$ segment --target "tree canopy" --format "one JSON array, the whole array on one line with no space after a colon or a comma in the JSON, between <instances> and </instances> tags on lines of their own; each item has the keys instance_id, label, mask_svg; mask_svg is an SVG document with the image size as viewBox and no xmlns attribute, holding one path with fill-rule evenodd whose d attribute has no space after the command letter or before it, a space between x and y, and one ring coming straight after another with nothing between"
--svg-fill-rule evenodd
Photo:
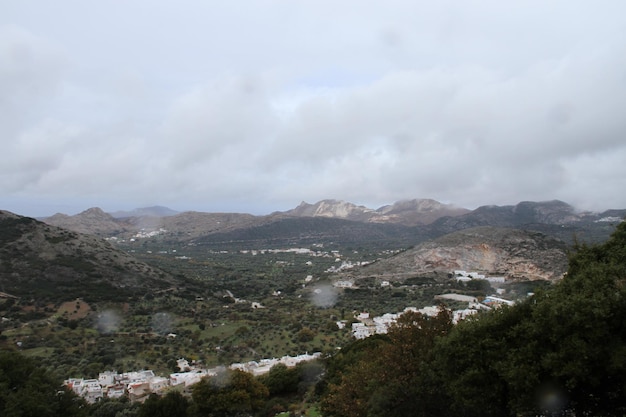
<instances>
[{"instance_id":1,"label":"tree canopy","mask_svg":"<svg viewBox=\"0 0 626 417\"><path fill-rule=\"evenodd\" d=\"M84 401L73 393L65 388L58 379L44 368L38 367L34 361L14 351L0 350L0 414L4 417L51 417L62 416L69 417L86 415L87 407Z\"/></svg>"},{"instance_id":2,"label":"tree canopy","mask_svg":"<svg viewBox=\"0 0 626 417\"><path fill-rule=\"evenodd\" d=\"M269 395L269 390L249 373L237 370L226 370L216 376L206 378L194 385L192 391L194 414L211 417L225 417L243 414L249 414L262 408Z\"/></svg>"}]
</instances>

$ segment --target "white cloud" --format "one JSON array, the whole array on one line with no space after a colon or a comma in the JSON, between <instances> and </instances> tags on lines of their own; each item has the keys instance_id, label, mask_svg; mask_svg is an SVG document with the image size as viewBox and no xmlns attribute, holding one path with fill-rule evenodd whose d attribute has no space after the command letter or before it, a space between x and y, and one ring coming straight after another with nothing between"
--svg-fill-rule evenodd
<instances>
[{"instance_id":1,"label":"white cloud","mask_svg":"<svg viewBox=\"0 0 626 417\"><path fill-rule=\"evenodd\" d=\"M622 189L625 121L621 113L626 104L626 33L620 17L625 10L620 2L498 2L494 1L448 2L279 2L267 0L242 4L206 2L109 2L87 7L84 2L28 2L8 6L0 19L0 142L5 150L0 168L0 191L17 211L29 214L34 203L52 207L60 199L84 206L109 204L111 210L149 204L172 204L178 209L269 210L289 208L302 200L337 198L376 206L407 198L433 198L466 206L559 198L585 208L626 207L626 200L617 190ZM35 4L42 13L29 13Z\"/></svg>"}]
</instances>

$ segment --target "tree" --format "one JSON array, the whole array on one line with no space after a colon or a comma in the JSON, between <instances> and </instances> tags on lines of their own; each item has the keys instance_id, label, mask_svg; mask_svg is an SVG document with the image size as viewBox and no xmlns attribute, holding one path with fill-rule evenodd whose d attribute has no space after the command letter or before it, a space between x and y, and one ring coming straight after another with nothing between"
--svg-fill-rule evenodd
<instances>
[{"instance_id":1,"label":"tree","mask_svg":"<svg viewBox=\"0 0 626 417\"><path fill-rule=\"evenodd\" d=\"M193 409L197 416L224 417L242 414L248 414L262 408L269 395L268 389L250 374L239 370L227 370L215 376L202 379L199 383L195 384L192 389Z\"/></svg>"},{"instance_id":2,"label":"tree","mask_svg":"<svg viewBox=\"0 0 626 417\"><path fill-rule=\"evenodd\" d=\"M553 286L537 292L535 296L510 308L506 308L484 315L477 320L459 324L436 348L438 360L435 364L446 390L451 395L450 408L458 415L475 416L527 416L566 413L581 415L623 416L626 412L626 327L623 318L626 314L626 223L622 223L606 243L591 247L578 245L570 260L570 267L565 278Z\"/></svg>"},{"instance_id":3,"label":"tree","mask_svg":"<svg viewBox=\"0 0 626 417\"><path fill-rule=\"evenodd\" d=\"M312 329L308 328L303 328L297 333L296 337L299 342L307 342L311 341L315 338L316 334Z\"/></svg>"},{"instance_id":4,"label":"tree","mask_svg":"<svg viewBox=\"0 0 626 417\"><path fill-rule=\"evenodd\" d=\"M120 399L112 399L104 398L89 407L89 415L93 417L118 417L122 415L127 416L137 416L139 411L140 405L139 403L131 403L125 396Z\"/></svg>"},{"instance_id":5,"label":"tree","mask_svg":"<svg viewBox=\"0 0 626 417\"><path fill-rule=\"evenodd\" d=\"M358 342L328 361L327 385L322 400L324 415L342 417L427 415L473 417L528 416L547 415L626 416L626 291L626 222L619 225L607 243L591 247L578 245L571 257L569 271L564 279L512 307L504 307L462 322L453 328L443 311L435 319L413 314L403 316L385 338L375 339L365 344Z\"/></svg>"},{"instance_id":6,"label":"tree","mask_svg":"<svg viewBox=\"0 0 626 417\"><path fill-rule=\"evenodd\" d=\"M387 337L376 339L375 343L368 344L363 355L358 355L355 362L343 368L339 380L331 373L333 381L329 383L328 391L321 401L324 415L340 417L389 416L404 416L409 415L428 416L441 399L441 391L430 389L432 373L428 369L433 358L432 352L437 339L446 335L452 327L451 313L443 308L435 318L413 312L404 313L389 331Z\"/></svg>"},{"instance_id":7,"label":"tree","mask_svg":"<svg viewBox=\"0 0 626 417\"><path fill-rule=\"evenodd\" d=\"M296 368L289 368L285 365L280 363L273 366L270 370L268 374L263 380L264 384L268 388L270 395L279 395L297 392L299 379L299 376Z\"/></svg>"},{"instance_id":8,"label":"tree","mask_svg":"<svg viewBox=\"0 0 626 417\"><path fill-rule=\"evenodd\" d=\"M4 417L32 417L75 416L82 416L86 415L87 406L85 402L71 391L62 386L60 381L41 366L37 366L34 361L16 352L3 350L0 353L0 414Z\"/></svg>"},{"instance_id":9,"label":"tree","mask_svg":"<svg viewBox=\"0 0 626 417\"><path fill-rule=\"evenodd\" d=\"M138 417L186 417L188 414L189 402L187 398L177 391L170 391L161 397L155 394L151 394L142 405L139 411Z\"/></svg>"}]
</instances>

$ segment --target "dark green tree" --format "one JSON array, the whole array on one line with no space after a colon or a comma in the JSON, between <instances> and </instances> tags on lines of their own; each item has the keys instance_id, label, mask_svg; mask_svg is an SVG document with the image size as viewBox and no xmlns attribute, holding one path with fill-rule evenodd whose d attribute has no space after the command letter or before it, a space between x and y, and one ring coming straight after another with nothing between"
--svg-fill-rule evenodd
<instances>
[{"instance_id":1,"label":"dark green tree","mask_svg":"<svg viewBox=\"0 0 626 417\"><path fill-rule=\"evenodd\" d=\"M534 296L511 307L504 307L462 322L450 330L450 323L443 317L432 320L417 316L405 316L387 337L353 344L361 350L349 348L329 360L326 387L322 386L324 415L342 417L383 416L512 416L626 416L626 261L626 223L621 223L606 243L595 246L578 245L571 257L568 273L560 282L536 292Z\"/></svg>"},{"instance_id":2,"label":"dark green tree","mask_svg":"<svg viewBox=\"0 0 626 417\"><path fill-rule=\"evenodd\" d=\"M94 404L89 407L89 415L93 417L119 417L123 415L126 416L137 416L141 404L131 402L125 397L118 399L111 399L105 398Z\"/></svg>"},{"instance_id":3,"label":"dark green tree","mask_svg":"<svg viewBox=\"0 0 626 417\"><path fill-rule=\"evenodd\" d=\"M269 390L270 395L282 395L297 392L299 380L298 370L295 368L288 368L285 364L280 363L273 366L268 373L262 380L262 381Z\"/></svg>"},{"instance_id":4,"label":"dark green tree","mask_svg":"<svg viewBox=\"0 0 626 417\"><path fill-rule=\"evenodd\" d=\"M413 312L404 313L384 338L377 338L378 342L368 344L364 355L358 355L356 361L343 369L339 381L334 375L330 375L333 380L329 384L328 390L322 401L323 415L343 417L386 416L404 416L408 415L429 416L442 399L443 392L435 387L431 387L432 377L429 366L433 359L432 352L437 339L446 335L452 327L451 313L443 308L435 318Z\"/></svg>"},{"instance_id":5,"label":"dark green tree","mask_svg":"<svg viewBox=\"0 0 626 417\"><path fill-rule=\"evenodd\" d=\"M606 243L592 247L578 246L571 257L569 271L563 280L549 288L537 292L535 296L513 307L499 310L483 316L478 320L460 324L436 349L438 361L434 364L451 399L450 408L456 416L528 416L567 413L578 415L622 416L626 413L626 329L623 319L626 313L626 223L622 223Z\"/></svg>"},{"instance_id":6,"label":"dark green tree","mask_svg":"<svg viewBox=\"0 0 626 417\"><path fill-rule=\"evenodd\" d=\"M56 378L43 367L37 365L34 361L14 351L0 350L0 414L4 417L44 417L67 416L85 416L87 412L87 405L84 401L69 390L62 386L61 381Z\"/></svg>"},{"instance_id":7,"label":"dark green tree","mask_svg":"<svg viewBox=\"0 0 626 417\"><path fill-rule=\"evenodd\" d=\"M159 396L155 394L151 394L141 406L139 410L138 417L186 417L188 414L188 410L190 405L189 400L177 391L170 391L163 396Z\"/></svg>"},{"instance_id":8,"label":"dark green tree","mask_svg":"<svg viewBox=\"0 0 626 417\"><path fill-rule=\"evenodd\" d=\"M224 417L242 415L247 415L261 409L269 396L269 390L249 373L237 370L226 370L216 376L205 378L193 386L192 392L193 406L193 414L198 416L219 417Z\"/></svg>"}]
</instances>

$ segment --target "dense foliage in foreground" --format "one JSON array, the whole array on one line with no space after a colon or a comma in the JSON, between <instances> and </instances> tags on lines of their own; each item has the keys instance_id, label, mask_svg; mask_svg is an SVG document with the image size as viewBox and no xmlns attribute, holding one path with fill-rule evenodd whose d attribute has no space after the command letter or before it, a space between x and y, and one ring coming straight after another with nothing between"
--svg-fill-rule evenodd
<instances>
[{"instance_id":1,"label":"dense foliage in foreground","mask_svg":"<svg viewBox=\"0 0 626 417\"><path fill-rule=\"evenodd\" d=\"M516 306L497 310L451 327L449 313L442 311L437 318L406 316L387 336L356 342L330 360L322 402L324 415L340 417L381 416L527 416L543 415L626 416L626 228L626 223L622 223L608 242L597 247L579 246L571 258L567 277L552 287L541 291Z\"/></svg>"}]
</instances>

